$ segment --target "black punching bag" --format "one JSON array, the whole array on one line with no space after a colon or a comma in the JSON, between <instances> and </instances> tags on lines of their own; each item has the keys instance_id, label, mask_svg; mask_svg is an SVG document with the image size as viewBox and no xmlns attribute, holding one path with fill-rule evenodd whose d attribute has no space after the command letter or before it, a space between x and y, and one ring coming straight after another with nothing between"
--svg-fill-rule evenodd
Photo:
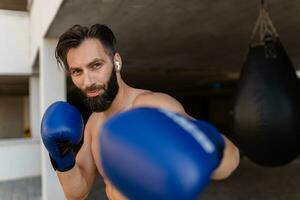
<instances>
[{"instance_id":1,"label":"black punching bag","mask_svg":"<svg viewBox=\"0 0 300 200\"><path fill-rule=\"evenodd\" d=\"M261 33L261 42L251 45L245 62L241 72L234 108L234 140L243 153L251 160L263 166L280 166L288 163L297 158L300 153L300 88L298 78L291 62L281 43L277 34L265 10L260 13L264 16L263 20L269 20L268 24L271 28L265 26L263 30L269 30Z\"/></svg>"}]
</instances>

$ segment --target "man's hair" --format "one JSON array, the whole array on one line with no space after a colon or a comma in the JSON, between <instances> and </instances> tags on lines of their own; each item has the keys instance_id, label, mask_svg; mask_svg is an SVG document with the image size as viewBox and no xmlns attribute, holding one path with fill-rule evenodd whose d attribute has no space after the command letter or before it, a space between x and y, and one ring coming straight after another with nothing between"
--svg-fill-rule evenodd
<instances>
[{"instance_id":1,"label":"man's hair","mask_svg":"<svg viewBox=\"0 0 300 200\"><path fill-rule=\"evenodd\" d=\"M90 27L90 28L83 26L79 25L75 25L69 29L59 37L59 39L55 52L55 56L60 67L61 66L64 70L68 71L69 67L68 63L67 62L67 55L68 51L72 48L76 48L86 39L98 39L104 47L105 51L110 57L112 60L116 51L115 49L116 39L111 29L105 25L101 24L95 24Z\"/></svg>"}]
</instances>

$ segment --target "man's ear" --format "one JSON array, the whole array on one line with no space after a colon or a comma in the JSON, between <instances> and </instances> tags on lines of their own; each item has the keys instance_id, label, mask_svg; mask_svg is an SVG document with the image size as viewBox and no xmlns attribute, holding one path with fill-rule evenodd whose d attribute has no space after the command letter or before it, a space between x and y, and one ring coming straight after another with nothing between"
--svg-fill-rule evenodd
<instances>
[{"instance_id":1,"label":"man's ear","mask_svg":"<svg viewBox=\"0 0 300 200\"><path fill-rule=\"evenodd\" d=\"M121 57L119 53L115 53L114 58L114 62L116 69L116 71L120 71L122 67L122 61Z\"/></svg>"}]
</instances>

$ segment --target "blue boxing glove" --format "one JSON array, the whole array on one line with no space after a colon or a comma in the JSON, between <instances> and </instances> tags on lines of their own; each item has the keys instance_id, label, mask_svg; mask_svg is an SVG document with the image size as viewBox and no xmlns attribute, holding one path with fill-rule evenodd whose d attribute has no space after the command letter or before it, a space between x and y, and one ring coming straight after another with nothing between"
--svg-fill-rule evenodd
<instances>
[{"instance_id":1,"label":"blue boxing glove","mask_svg":"<svg viewBox=\"0 0 300 200\"><path fill-rule=\"evenodd\" d=\"M55 102L47 108L44 114L41 125L41 136L44 144L49 153L52 164L55 170L62 171L67 171L71 169L75 164L75 156L73 151L73 147L81 141L83 134L84 125L83 120L79 111L73 106L65 102Z\"/></svg>"},{"instance_id":2,"label":"blue boxing glove","mask_svg":"<svg viewBox=\"0 0 300 200\"><path fill-rule=\"evenodd\" d=\"M196 200L209 182L212 174L221 161L225 144L223 138L216 128L206 122L202 121L193 120L163 109L149 108L137 108L119 114L111 118L103 125L100 140L100 152L104 173L116 188L131 200L169 200Z\"/></svg>"}]
</instances>

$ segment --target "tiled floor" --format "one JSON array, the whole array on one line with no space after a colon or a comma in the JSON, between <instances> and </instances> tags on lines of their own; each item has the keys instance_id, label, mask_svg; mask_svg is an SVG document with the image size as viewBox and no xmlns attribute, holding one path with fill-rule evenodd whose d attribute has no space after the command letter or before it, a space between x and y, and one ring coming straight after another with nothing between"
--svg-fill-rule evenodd
<instances>
[{"instance_id":1,"label":"tiled floor","mask_svg":"<svg viewBox=\"0 0 300 200\"><path fill-rule=\"evenodd\" d=\"M202 200L300 200L300 191L299 187L300 183L300 161L298 160L286 166L277 168L266 168L260 167L248 161L243 160L237 171L228 179L221 181L213 181L199 198ZM16 181L0 182L0 200L41 200L41 182L40 177L35 177ZM88 200L100 199L101 200L107 200L105 194L102 180L98 179L95 184L93 191L88 198Z\"/></svg>"}]
</instances>

